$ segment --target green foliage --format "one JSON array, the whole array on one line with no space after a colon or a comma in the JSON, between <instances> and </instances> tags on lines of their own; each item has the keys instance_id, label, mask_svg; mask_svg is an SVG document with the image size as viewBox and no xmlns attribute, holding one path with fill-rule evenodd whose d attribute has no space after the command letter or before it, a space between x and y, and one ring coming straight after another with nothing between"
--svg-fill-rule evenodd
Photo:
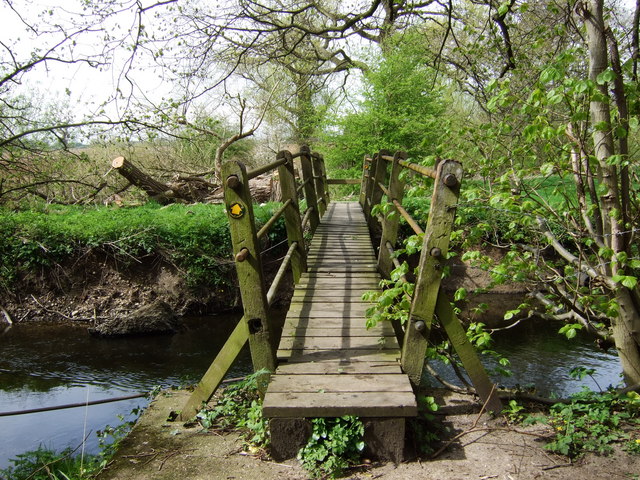
<instances>
[{"instance_id":1,"label":"green foliage","mask_svg":"<svg viewBox=\"0 0 640 480\"><path fill-rule=\"evenodd\" d=\"M404 150L412 157L417 158L437 153L438 138L443 132L442 117L444 106L441 100L443 89L437 85L434 71L425 59L428 49L419 31L406 31L401 35L388 39L388 47L374 68L365 73L363 81L362 101L356 106L356 110L339 118L337 124L328 126L326 137L327 150L326 156L330 172L343 173L358 178L361 174L361 160L365 154L370 155L381 149Z\"/></svg>"},{"instance_id":2,"label":"green foliage","mask_svg":"<svg viewBox=\"0 0 640 480\"><path fill-rule=\"evenodd\" d=\"M20 454L10 460L13 465L5 469L0 469L0 477L9 480L83 480L93 478L95 473L101 468L101 456L84 456L74 455L74 451L70 448L58 452L42 447Z\"/></svg>"},{"instance_id":3,"label":"green foliage","mask_svg":"<svg viewBox=\"0 0 640 480\"><path fill-rule=\"evenodd\" d=\"M250 445L262 448L267 446L269 442L268 422L262 415L262 401L259 394L258 386L268 372L261 370L248 376L243 380L227 387L213 409L209 410L203 409L195 416L204 428L220 431L239 431Z\"/></svg>"},{"instance_id":4,"label":"green foliage","mask_svg":"<svg viewBox=\"0 0 640 480\"><path fill-rule=\"evenodd\" d=\"M13 480L87 480L92 478L106 466L118 449L121 441L129 434L136 420L124 421L124 416L119 416L121 422L117 427L106 426L103 430L95 432L99 439L100 454L94 455L76 455L77 449L67 448L60 452L45 448L41 446L37 449L20 454L9 460L13 465L5 469L0 469L0 479ZM142 409L136 407L131 413L137 417L141 414ZM150 398L156 394L157 389L149 393Z\"/></svg>"},{"instance_id":5,"label":"green foliage","mask_svg":"<svg viewBox=\"0 0 640 480\"><path fill-rule=\"evenodd\" d=\"M0 286L8 287L20 275L45 270L75 257L95 251L113 258L120 263L128 265L150 255L156 255L167 260L183 271L189 285L214 287L228 284L232 265L227 261L231 253L228 221L222 205L188 205L173 204L164 208L154 202L143 206L127 208L63 206L48 205L39 211L14 212L0 209ZM276 203L255 207L257 224L264 224L277 207ZM269 233L269 241L276 243L285 236L283 220L279 220Z\"/></svg>"},{"instance_id":6,"label":"green foliage","mask_svg":"<svg viewBox=\"0 0 640 480\"><path fill-rule=\"evenodd\" d=\"M634 452L636 448L634 444L640 443L637 438L631 438L624 430L625 425L630 426L636 431L640 423L640 395L634 392L621 394L613 390L597 393L585 388L582 392L572 395L570 403L564 404L560 403L551 406L548 422L554 429L555 439L545 447L552 451L573 458L588 452L603 454L610 453L612 449L612 444L627 439L627 448Z\"/></svg>"},{"instance_id":7,"label":"green foliage","mask_svg":"<svg viewBox=\"0 0 640 480\"><path fill-rule=\"evenodd\" d=\"M439 407L433 396L417 396L418 408L418 416L414 418L410 418L408 422L409 432L413 438L413 442L420 453L425 454L433 453L435 444L439 441L439 433L442 428L439 424L434 421L435 417L434 412L438 411Z\"/></svg>"},{"instance_id":8,"label":"green foliage","mask_svg":"<svg viewBox=\"0 0 640 480\"><path fill-rule=\"evenodd\" d=\"M306 446L299 451L298 458L302 463L303 467L310 473L313 478L336 478L342 475L349 466L357 464L364 446L364 424L355 416L345 416L334 418L316 418L312 420L312 434Z\"/></svg>"},{"instance_id":9,"label":"green foliage","mask_svg":"<svg viewBox=\"0 0 640 480\"><path fill-rule=\"evenodd\" d=\"M517 401L512 399L502 410L502 414L506 416L511 422L518 423L522 422L526 417L524 413L524 407L517 402Z\"/></svg>"}]
</instances>

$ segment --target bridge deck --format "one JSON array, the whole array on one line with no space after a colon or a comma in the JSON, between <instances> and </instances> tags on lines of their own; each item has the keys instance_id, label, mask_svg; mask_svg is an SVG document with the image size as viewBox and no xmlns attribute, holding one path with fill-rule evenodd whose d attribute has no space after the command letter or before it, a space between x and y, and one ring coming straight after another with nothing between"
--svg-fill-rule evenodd
<instances>
[{"instance_id":1,"label":"bridge deck","mask_svg":"<svg viewBox=\"0 0 640 480\"><path fill-rule=\"evenodd\" d=\"M399 362L400 350L392 329L387 323L368 330L365 327L365 311L368 305L360 299L365 291L378 289L379 276L377 272L376 259L360 204L348 202L337 202L330 205L314 235L308 255L308 270L296 287L277 353L279 364L266 393L262 411L267 418L286 417L291 418L354 415L365 417L396 417L415 416L417 412L416 400L407 376L401 372Z\"/></svg>"}]
</instances>

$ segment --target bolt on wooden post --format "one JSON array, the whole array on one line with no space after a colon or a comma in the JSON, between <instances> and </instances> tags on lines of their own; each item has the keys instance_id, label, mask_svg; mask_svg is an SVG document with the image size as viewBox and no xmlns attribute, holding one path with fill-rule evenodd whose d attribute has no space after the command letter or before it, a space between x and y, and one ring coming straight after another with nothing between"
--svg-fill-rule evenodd
<instances>
[{"instance_id":1,"label":"bolt on wooden post","mask_svg":"<svg viewBox=\"0 0 640 480\"><path fill-rule=\"evenodd\" d=\"M261 250L255 226L255 220L246 167L240 162L227 162L222 169L222 177L225 182L224 196L226 209L229 219L233 252L236 259L236 268L244 312L243 321L246 321L249 332L249 341L254 371L265 369L273 373L276 366L275 350L272 337L273 330L268 308L261 258Z\"/></svg>"},{"instance_id":2,"label":"bolt on wooden post","mask_svg":"<svg viewBox=\"0 0 640 480\"><path fill-rule=\"evenodd\" d=\"M287 163L278 167L278 173L283 203L290 199L293 200L284 212L285 224L289 247L292 243L297 242L297 246L291 258L291 266L294 282L298 283L302 274L307 270L305 245L295 181L292 154L288 151L280 151L277 156L278 159L285 158Z\"/></svg>"},{"instance_id":3,"label":"bolt on wooden post","mask_svg":"<svg viewBox=\"0 0 640 480\"><path fill-rule=\"evenodd\" d=\"M416 386L420 383L428 341L441 282L442 272L446 258L459 194L463 170L459 162L452 160L445 160L438 165L431 202L430 210L425 232L415 289L404 338L401 361L403 369Z\"/></svg>"},{"instance_id":4,"label":"bolt on wooden post","mask_svg":"<svg viewBox=\"0 0 640 480\"><path fill-rule=\"evenodd\" d=\"M400 160L407 160L407 153L399 151L395 153L389 177L389 185L388 189L389 195L388 201L391 202L393 215L386 215L382 227L382 232L379 246L378 265L378 269L384 277L389 278L390 273L393 269L393 263L390 252L387 247L387 242L394 248L397 240L400 215L393 203L394 200L401 204L403 199L404 191L404 184L400 179L401 164L399 164Z\"/></svg>"}]
</instances>

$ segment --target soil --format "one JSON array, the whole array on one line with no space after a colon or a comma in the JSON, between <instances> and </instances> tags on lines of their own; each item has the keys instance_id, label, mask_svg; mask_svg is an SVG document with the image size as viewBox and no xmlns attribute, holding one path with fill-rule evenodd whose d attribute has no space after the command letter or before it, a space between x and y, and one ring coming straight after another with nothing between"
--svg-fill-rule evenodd
<instances>
[{"instance_id":1,"label":"soil","mask_svg":"<svg viewBox=\"0 0 640 480\"><path fill-rule=\"evenodd\" d=\"M234 309L240 306L239 290L232 286L235 282L235 271L228 265L220 267L228 269L230 286L222 286L216 289L189 286L183 273L160 255L132 260L126 264L105 255L90 252L80 258L76 258L48 270L19 279L13 290L0 300L0 307L13 322L67 321L85 323L89 328L130 315L140 308L156 302L166 303L177 316L217 313ZM514 308L520 303L526 292L522 284L507 284L499 286L489 294L472 294L461 306L463 320L471 319L484 322L493 328L495 319L501 319L504 311ZM454 258L452 266L452 275L442 286L451 295L457 288L464 287L470 292L478 288L484 288L491 283L490 274ZM271 252L275 257L264 259L265 271L268 281L275 273L278 263L270 261L279 258L281 252L276 250ZM292 292L291 281L283 282L289 288L282 288L275 305L282 307L287 305ZM483 302L491 307L480 316L471 312L474 307ZM487 252L493 256L500 256L501 252ZM500 302L495 301L495 294L500 295Z\"/></svg>"},{"instance_id":2,"label":"soil","mask_svg":"<svg viewBox=\"0 0 640 480\"><path fill-rule=\"evenodd\" d=\"M550 428L542 425L532 427L512 426L503 418L493 419L479 413L480 406L470 398L447 394L438 398L441 408L440 422L447 430L435 458L410 456L401 464L380 464L366 459L361 466L350 471L346 477L355 480L373 479L398 480L402 479L465 480L526 480L530 479L555 480L569 479L610 480L622 479L637 480L640 469L640 456L631 456L618 449L610 456L587 455L572 462L566 458L551 454L542 448L551 435ZM300 480L310 478L295 459L280 463L270 460L266 452L252 452L246 450L240 437L236 433L221 435L167 420L170 413L183 405L190 393L183 391L161 393L141 417L133 431L123 442L112 463L98 476L98 480L126 479L131 480L173 479Z\"/></svg>"}]
</instances>

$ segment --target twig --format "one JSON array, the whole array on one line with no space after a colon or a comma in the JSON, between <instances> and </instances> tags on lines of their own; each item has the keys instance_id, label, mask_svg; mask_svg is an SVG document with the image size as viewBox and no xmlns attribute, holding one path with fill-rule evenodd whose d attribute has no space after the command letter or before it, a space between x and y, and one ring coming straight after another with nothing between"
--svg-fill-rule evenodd
<instances>
[{"instance_id":1,"label":"twig","mask_svg":"<svg viewBox=\"0 0 640 480\"><path fill-rule=\"evenodd\" d=\"M544 467L541 469L544 471L565 467L569 467L573 465L570 461L569 463L562 464L558 464Z\"/></svg>"},{"instance_id":2,"label":"twig","mask_svg":"<svg viewBox=\"0 0 640 480\"><path fill-rule=\"evenodd\" d=\"M164 464L172 457L181 454L191 451L195 451L197 449L189 449L187 450L177 450L168 454L167 456L163 458L159 465L158 470L159 471L163 468Z\"/></svg>"},{"instance_id":3,"label":"twig","mask_svg":"<svg viewBox=\"0 0 640 480\"><path fill-rule=\"evenodd\" d=\"M54 313L64 318L69 320L73 320L73 318L66 315L61 312L45 307L42 303L39 302L33 294L31 294L32 299L42 308L46 311L52 313Z\"/></svg>"},{"instance_id":4,"label":"twig","mask_svg":"<svg viewBox=\"0 0 640 480\"><path fill-rule=\"evenodd\" d=\"M491 398L495 390L495 384L494 384L489 395L487 396L487 400L483 403L482 407L475 420L471 428L457 435L451 439L431 456L431 459L435 459L441 454L452 444L460 438L470 433L480 430L485 430L486 428L477 429L477 425L485 410L488 402Z\"/></svg>"}]
</instances>

